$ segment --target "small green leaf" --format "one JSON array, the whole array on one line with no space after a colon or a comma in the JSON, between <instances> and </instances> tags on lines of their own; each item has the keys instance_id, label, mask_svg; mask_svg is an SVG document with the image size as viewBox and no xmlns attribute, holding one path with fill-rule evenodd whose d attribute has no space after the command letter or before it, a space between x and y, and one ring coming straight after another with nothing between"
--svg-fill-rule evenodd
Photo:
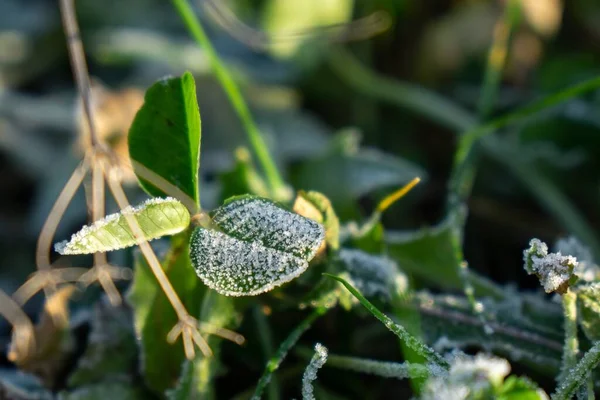
<instances>
[{"instance_id":1,"label":"small green leaf","mask_svg":"<svg viewBox=\"0 0 600 400\"><path fill-rule=\"evenodd\" d=\"M55 244L55 250L62 255L87 254L98 252L104 252L126 248L137 244L141 242L135 238L127 222L125 215L133 215L137 220L144 235L144 241L149 241L167 235L173 235L182 231L188 227L190 222L190 214L184 205L172 198L152 198L136 207L129 207L118 213L112 214L90 225L86 226L72 236L71 241L65 241Z\"/></svg>"},{"instance_id":2,"label":"small green leaf","mask_svg":"<svg viewBox=\"0 0 600 400\"><path fill-rule=\"evenodd\" d=\"M580 324L585 334L590 341L594 342L600 340L600 283L593 283L578 288L578 294L577 299L579 311Z\"/></svg>"},{"instance_id":3,"label":"small green leaf","mask_svg":"<svg viewBox=\"0 0 600 400\"><path fill-rule=\"evenodd\" d=\"M325 228L326 242L329 247L335 251L339 249L339 237L340 225L339 220L335 212L329 199L321 193L314 191L299 191L293 207L294 211L299 214L323 224Z\"/></svg>"},{"instance_id":4,"label":"small green leaf","mask_svg":"<svg viewBox=\"0 0 600 400\"><path fill-rule=\"evenodd\" d=\"M198 275L206 285L227 296L251 296L266 292L295 278L304 272L324 240L325 234L323 226L311 220L288 211L268 200L250 196L241 196L229 200L213 213L213 222L222 232L198 228L194 232L191 239L191 258Z\"/></svg>"},{"instance_id":5,"label":"small green leaf","mask_svg":"<svg viewBox=\"0 0 600 400\"><path fill-rule=\"evenodd\" d=\"M385 239L390 257L396 261L404 271L415 276L443 287L461 289L463 285L460 275L460 269L456 262L452 241L454 218L447 218L438 226L425 228L415 232L387 232Z\"/></svg>"},{"instance_id":6,"label":"small green leaf","mask_svg":"<svg viewBox=\"0 0 600 400\"><path fill-rule=\"evenodd\" d=\"M199 205L198 175L200 147L200 116L197 101L195 83L192 74L186 72L180 77L162 79L149 88L146 93L144 104L138 112L129 131L129 150L131 159L142 165L182 191ZM146 180L138 177L141 185L148 193L154 196L165 196L174 194L165 192Z\"/></svg>"}]
</instances>

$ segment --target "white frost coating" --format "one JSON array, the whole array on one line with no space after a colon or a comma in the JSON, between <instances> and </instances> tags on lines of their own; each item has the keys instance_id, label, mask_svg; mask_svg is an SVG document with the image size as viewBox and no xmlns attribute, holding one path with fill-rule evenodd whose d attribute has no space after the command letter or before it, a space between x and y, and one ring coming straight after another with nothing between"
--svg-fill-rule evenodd
<instances>
[{"instance_id":1,"label":"white frost coating","mask_svg":"<svg viewBox=\"0 0 600 400\"><path fill-rule=\"evenodd\" d=\"M391 288L397 283L402 286L402 278L396 283L396 275L404 276L398 270L396 264L391 260L384 257L371 255L362 251L353 249L341 249L339 253L339 258L343 263L345 268L349 273L353 283L360 292L365 296L369 297L378 296L389 297Z\"/></svg>"},{"instance_id":2,"label":"white frost coating","mask_svg":"<svg viewBox=\"0 0 600 400\"><path fill-rule=\"evenodd\" d=\"M317 379L317 373L320 368L326 363L328 355L328 349L319 343L315 344L315 353L312 358L303 375L302 384L302 396L303 400L314 400L314 390L312 382Z\"/></svg>"},{"instance_id":3,"label":"white frost coating","mask_svg":"<svg viewBox=\"0 0 600 400\"><path fill-rule=\"evenodd\" d=\"M432 376L427 382L420 400L464 400L472 398L489 390L494 386L501 384L504 379L510 372L510 364L506 360L492 356L479 353L475 357L464 354L457 354L452 361L450 369L447 375Z\"/></svg>"},{"instance_id":4,"label":"white frost coating","mask_svg":"<svg viewBox=\"0 0 600 400\"><path fill-rule=\"evenodd\" d=\"M223 295L230 296L253 296L263 293L292 280L304 272L308 267L308 262L301 258L274 249L268 248L257 242L246 242L226 235L220 232L197 228L193 233L190 243L190 257L198 275L206 285Z\"/></svg>"},{"instance_id":5,"label":"white frost coating","mask_svg":"<svg viewBox=\"0 0 600 400\"><path fill-rule=\"evenodd\" d=\"M524 257L525 269L528 273L537 275L546 293L550 293L563 290L573 275L573 270L577 267L578 263L575 257L569 255L564 257L560 252L556 253L548 253L548 248L546 244L538 239L532 239L530 242L530 247L523 252Z\"/></svg>"},{"instance_id":6,"label":"white frost coating","mask_svg":"<svg viewBox=\"0 0 600 400\"><path fill-rule=\"evenodd\" d=\"M80 231L72 235L69 241L63 241L55 244L55 251L62 255L87 254L98 252L106 252L125 248L142 242L134 238L131 233L126 234L128 241L120 240L113 235L102 235L101 239L95 236L101 233L102 229L113 223L121 225L123 229L129 231L128 223L125 220L122 224L118 222L121 217L127 215L137 216L150 206L165 204L171 204L173 207L169 211L176 220L185 220L185 215L189 221L189 213L178 200L171 197L163 198L150 198L136 207L129 206L117 213L111 214L89 225L84 226ZM178 224L173 224L172 220L164 213L164 217L158 216L152 221L159 227L167 226L167 229L160 229L152 234L145 237L143 241L150 241L166 235L172 235L180 232L185 228ZM186 213L182 218L181 211Z\"/></svg>"},{"instance_id":7,"label":"white frost coating","mask_svg":"<svg viewBox=\"0 0 600 400\"><path fill-rule=\"evenodd\" d=\"M445 370L435 364L429 364L425 366L421 364L412 364L407 362L401 363L344 356L332 355L328 355L328 366L336 367L342 369L389 378L403 379L410 378L424 378L432 375L436 376L439 374L448 375Z\"/></svg>"},{"instance_id":8,"label":"white frost coating","mask_svg":"<svg viewBox=\"0 0 600 400\"><path fill-rule=\"evenodd\" d=\"M325 231L322 225L314 221L283 209L265 199L252 197L235 200L216 210L213 216L213 221L226 233L244 241L259 241L266 247L279 250L309 261L313 258L320 247L325 237Z\"/></svg>"},{"instance_id":9,"label":"white frost coating","mask_svg":"<svg viewBox=\"0 0 600 400\"><path fill-rule=\"evenodd\" d=\"M600 268L594 261L590 249L573 236L560 239L556 242L555 247L558 252L571 255L577 259L578 264L574 271L575 274L581 279L588 282L596 281L600 276Z\"/></svg>"}]
</instances>

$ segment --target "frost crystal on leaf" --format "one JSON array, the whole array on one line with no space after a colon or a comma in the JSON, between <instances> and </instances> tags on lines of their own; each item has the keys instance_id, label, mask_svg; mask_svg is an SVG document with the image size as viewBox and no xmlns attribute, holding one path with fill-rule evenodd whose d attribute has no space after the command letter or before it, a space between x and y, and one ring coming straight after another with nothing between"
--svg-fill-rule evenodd
<instances>
[{"instance_id":1,"label":"frost crystal on leaf","mask_svg":"<svg viewBox=\"0 0 600 400\"><path fill-rule=\"evenodd\" d=\"M396 283L396 275L404 276L399 272L395 263L391 260L384 257L371 255L360 250L350 249L341 249L339 253L339 257L343 264L345 269L350 275L352 281L358 290L364 295L368 297L378 296L389 297L390 290ZM402 277L397 283L402 286Z\"/></svg>"},{"instance_id":2,"label":"frost crystal on leaf","mask_svg":"<svg viewBox=\"0 0 600 400\"><path fill-rule=\"evenodd\" d=\"M226 235L220 232L197 228L193 233L190 244L191 259L198 275L205 284L221 294L229 296L253 296L263 293L292 280L304 272L308 266L307 261L293 255L277 250L265 247L257 242L246 242Z\"/></svg>"},{"instance_id":3,"label":"frost crystal on leaf","mask_svg":"<svg viewBox=\"0 0 600 400\"><path fill-rule=\"evenodd\" d=\"M188 227L190 222L190 214L183 204L173 198L153 198L148 200L136 207L127 207L120 212L109 215L102 219L84 227L72 236L70 241L65 241L55 244L55 249L58 253L63 255L86 254L111 251L130 247L145 241L149 241L167 235L173 235L182 231ZM131 215L135 217L139 224L144 236L141 241L135 238L126 220L126 215Z\"/></svg>"},{"instance_id":4,"label":"frost crystal on leaf","mask_svg":"<svg viewBox=\"0 0 600 400\"><path fill-rule=\"evenodd\" d=\"M270 201L254 197L242 197L229 202L214 212L213 221L223 232L218 232L197 228L192 235L190 247L191 259L198 275L206 285L214 289L221 294L231 296L251 296L263 293L292 280L304 272L324 240L324 229L320 224L285 210Z\"/></svg>"},{"instance_id":5,"label":"frost crystal on leaf","mask_svg":"<svg viewBox=\"0 0 600 400\"><path fill-rule=\"evenodd\" d=\"M575 257L569 255L564 257L560 252L556 253L548 253L548 248L546 244L538 239L532 239L530 242L530 247L524 251L524 267L528 274L535 274L539 279L546 293L558 292L559 293L564 293L572 282L575 277L573 271L577 267L578 263Z\"/></svg>"},{"instance_id":6,"label":"frost crystal on leaf","mask_svg":"<svg viewBox=\"0 0 600 400\"><path fill-rule=\"evenodd\" d=\"M304 373L302 381L302 396L303 400L314 400L314 389L312 383L314 381L317 379L317 373L320 368L326 363L328 355L328 349L319 343L315 344L315 353L312 358Z\"/></svg>"},{"instance_id":7,"label":"frost crystal on leaf","mask_svg":"<svg viewBox=\"0 0 600 400\"><path fill-rule=\"evenodd\" d=\"M578 262L574 272L577 277L585 281L590 282L596 281L600 276L600 268L594 261L590 249L574 237L572 235L571 237L559 239L555 245L557 251L563 254L568 254L576 258Z\"/></svg>"},{"instance_id":8,"label":"frost crystal on leaf","mask_svg":"<svg viewBox=\"0 0 600 400\"><path fill-rule=\"evenodd\" d=\"M288 211L266 199L255 197L245 196L228 202L213 213L213 222L225 233L243 241L260 242L266 247L293 254L295 256L309 261L313 258L323 241L325 234L323 226L317 222Z\"/></svg>"}]
</instances>

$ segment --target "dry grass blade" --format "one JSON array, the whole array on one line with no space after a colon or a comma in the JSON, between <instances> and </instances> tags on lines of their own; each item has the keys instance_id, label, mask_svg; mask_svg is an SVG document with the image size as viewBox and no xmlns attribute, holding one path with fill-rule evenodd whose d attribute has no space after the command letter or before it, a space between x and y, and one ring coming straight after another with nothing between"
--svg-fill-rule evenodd
<instances>
[{"instance_id":1,"label":"dry grass blade","mask_svg":"<svg viewBox=\"0 0 600 400\"><path fill-rule=\"evenodd\" d=\"M8 359L14 361L20 355L29 356L27 355L32 354L35 348L35 340L33 326L30 320L15 301L0 289L0 314L13 326L13 339L8 354Z\"/></svg>"}]
</instances>

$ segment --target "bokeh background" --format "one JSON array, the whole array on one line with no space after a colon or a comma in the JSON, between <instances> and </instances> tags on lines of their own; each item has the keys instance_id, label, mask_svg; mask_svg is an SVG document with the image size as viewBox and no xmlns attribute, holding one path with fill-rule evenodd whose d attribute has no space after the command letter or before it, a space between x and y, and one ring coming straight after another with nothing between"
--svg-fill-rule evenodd
<instances>
[{"instance_id":1,"label":"bokeh background","mask_svg":"<svg viewBox=\"0 0 600 400\"><path fill-rule=\"evenodd\" d=\"M438 223L444 218L448 181L458 134L421 111L402 106L389 93L404 85L428 88L462 109L475 114L494 30L502 16L505 1L463 0L201 0L194 3L218 51L241 86L256 119L288 181L297 189L317 189L330 197L343 221L364 219L382 197L406 181L410 174L421 174L424 183L384 215L383 223L388 229L413 229ZM82 154L75 90L56 0L2 0L0 8L0 288L12 294L34 270L35 240L55 198ZM543 185L551 184L597 233L600 222L600 90L552 108L515 128L498 132L495 144L503 153L481 152L465 233L465 256L472 267L495 281L532 289L538 283L522 271L521 252L532 236L551 242L569 233L568 214L550 210ZM147 87L165 75L191 71L196 77L202 122L201 195L204 208L213 208L221 199L223 175L231 170L247 144L245 132L210 70L205 54L190 38L168 0L76 0L76 5L90 71L94 79L94 105L102 134L126 156L123 137ZM600 3L596 0L521 0L523 13L510 41L506 66L491 118L519 108L535 100L600 74ZM65 239L88 220L83 190L74 199L57 233L57 240ZM362 162L354 166L330 161L336 146L353 146L359 143L376 151L370 155L381 163ZM0 320L0 346L5 346L9 338L9 326ZM42 298L35 298L25 309L34 316ZM144 198L133 182L128 191L134 200ZM124 265L129 262L127 253L115 255Z\"/></svg>"}]
</instances>

